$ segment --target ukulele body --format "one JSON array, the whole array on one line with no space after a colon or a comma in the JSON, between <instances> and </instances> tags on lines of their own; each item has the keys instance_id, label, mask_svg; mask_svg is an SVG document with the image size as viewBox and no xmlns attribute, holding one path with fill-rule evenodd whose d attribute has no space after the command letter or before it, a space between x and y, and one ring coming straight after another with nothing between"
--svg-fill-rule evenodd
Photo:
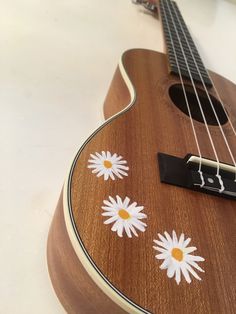
<instances>
[{"instance_id":1,"label":"ukulele body","mask_svg":"<svg viewBox=\"0 0 236 314\"><path fill-rule=\"evenodd\" d=\"M236 258L235 245L236 201L159 182L160 176L157 154L163 153L182 158L188 154L198 155L197 149L189 117L178 108L171 99L169 93L171 86L180 83L179 78L169 74L166 55L149 50L135 49L124 53L114 77L104 104L104 113L106 121L82 146L75 158L66 181L54 216L49 235L47 252L49 273L55 290L67 313L236 313L235 291L236 273L235 262ZM191 277L191 284L182 276L179 285L174 278L167 277L166 269L159 269L163 261L154 257L158 253L153 247L155 239L166 231L171 235L174 229L179 239L181 233L191 238L191 245L198 249L193 253L205 259L199 264L205 272L197 272L201 280ZM147 216L142 221L146 223L145 232L137 230L138 236L128 237L124 229L121 237L111 230L113 224L103 224L107 217L102 216L104 203L110 196L115 200L117 195L123 200L127 197L133 202L144 207L142 212ZM104 180L103 176L97 177L88 166L89 155L103 152L117 153L125 159L129 168L126 177ZM212 78L234 127L236 114L236 86L221 76L210 72ZM215 160L204 123L194 121L202 156ZM218 126L209 126L220 160L225 163L232 163ZM228 121L222 127L232 150L236 155L236 140ZM209 89L209 93L215 97L213 89Z\"/></svg>"}]
</instances>

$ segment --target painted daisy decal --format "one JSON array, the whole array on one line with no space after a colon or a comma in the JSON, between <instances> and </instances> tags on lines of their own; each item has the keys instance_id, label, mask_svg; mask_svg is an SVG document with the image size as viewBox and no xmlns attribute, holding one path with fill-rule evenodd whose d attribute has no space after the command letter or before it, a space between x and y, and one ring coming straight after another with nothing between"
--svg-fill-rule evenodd
<instances>
[{"instance_id":1,"label":"painted daisy decal","mask_svg":"<svg viewBox=\"0 0 236 314\"><path fill-rule=\"evenodd\" d=\"M152 247L159 252L161 253L156 255L157 260L164 260L159 269L167 269L167 275L170 279L175 276L176 283L179 284L181 280L181 273L187 282L191 284L190 274L197 279L202 280L195 271L194 268L201 272L205 271L196 263L204 261L204 258L189 254L196 250L196 247L187 247L191 240L190 238L185 239L183 232L178 239L175 231L172 232L172 238L167 232L163 232L165 236L158 234L160 240L154 240L154 242L157 246Z\"/></svg>"},{"instance_id":2,"label":"painted daisy decal","mask_svg":"<svg viewBox=\"0 0 236 314\"><path fill-rule=\"evenodd\" d=\"M105 224L109 224L114 223L111 229L113 232L117 232L118 237L122 237L124 231L129 238L131 238L133 233L137 237L138 235L136 229L142 232L144 232L147 225L140 220L147 218L146 214L140 212L145 208L142 206L137 206L136 201L130 204L130 200L127 196L123 201L119 196L116 196L116 200L109 195L109 200L103 200L104 206L102 206L103 211L102 215L109 218L103 222Z\"/></svg>"},{"instance_id":3,"label":"painted daisy decal","mask_svg":"<svg viewBox=\"0 0 236 314\"><path fill-rule=\"evenodd\" d=\"M88 168L94 169L91 172L97 174L97 177L104 176L104 180L108 180L110 177L113 181L117 177L121 179L124 177L122 176L128 176L127 172L130 168L126 166L127 162L126 160L123 160L122 156L118 156L116 153L112 155L109 151L105 152L103 151L100 153L90 154L91 158L87 161L89 162Z\"/></svg>"}]
</instances>

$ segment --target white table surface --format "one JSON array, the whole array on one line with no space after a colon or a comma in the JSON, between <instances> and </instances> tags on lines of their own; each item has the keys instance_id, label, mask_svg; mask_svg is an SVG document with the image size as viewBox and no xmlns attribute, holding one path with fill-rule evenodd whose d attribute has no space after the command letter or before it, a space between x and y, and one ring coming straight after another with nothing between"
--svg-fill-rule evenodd
<instances>
[{"instance_id":1,"label":"white table surface","mask_svg":"<svg viewBox=\"0 0 236 314\"><path fill-rule=\"evenodd\" d=\"M1 147L0 180L1 220L0 231L0 267L1 271L0 286L0 313L20 314L65 313L55 295L48 276L46 261L46 244L48 231L61 188L71 160L76 151L86 138L102 121L102 104L121 53L130 48L146 48L163 51L163 43L159 21L151 16L140 7L134 5L128 0L106 0L96 1L74 0L1 0L0 13L0 141ZM207 67L236 82L236 2L232 0L178 0L179 6L198 46Z\"/></svg>"}]
</instances>

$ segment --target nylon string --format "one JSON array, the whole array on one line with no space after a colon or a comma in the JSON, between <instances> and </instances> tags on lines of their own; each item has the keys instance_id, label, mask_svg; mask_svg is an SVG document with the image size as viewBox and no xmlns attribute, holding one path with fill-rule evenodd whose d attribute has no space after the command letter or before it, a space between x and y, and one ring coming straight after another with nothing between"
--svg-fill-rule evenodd
<instances>
[{"instance_id":1,"label":"nylon string","mask_svg":"<svg viewBox=\"0 0 236 314\"><path fill-rule=\"evenodd\" d=\"M168 1L166 1L168 8L172 21L180 46L182 52L187 68L190 78L192 85L194 89L195 95L198 103L207 132L213 151L216 160L217 166L217 171L216 176L218 179L219 183L221 187L219 191L220 193L224 191L224 189L225 189L219 172L220 168L219 160L218 155L216 151L214 143L210 132L209 129L206 119L198 94L196 88L187 60L181 41L175 24L174 21L172 13L169 6Z\"/></svg>"},{"instance_id":2,"label":"nylon string","mask_svg":"<svg viewBox=\"0 0 236 314\"><path fill-rule=\"evenodd\" d=\"M201 169L202 165L202 156L199 144L198 139L194 125L193 118L192 120L192 115L188 100L185 88L183 81L182 75L177 56L172 36L166 14L164 6L163 7L163 11L165 18L167 27L171 42L177 67L183 91L184 97L187 107L188 112L190 119L194 137L195 139L196 144L198 153L200 159L199 163L199 167L198 171L201 179L201 188L205 184L203 176Z\"/></svg>"},{"instance_id":3,"label":"nylon string","mask_svg":"<svg viewBox=\"0 0 236 314\"><path fill-rule=\"evenodd\" d=\"M219 118L216 112L213 104L208 91L207 89L201 73L195 57L193 53L188 40L185 32L182 25L176 9L173 2L171 2L171 3L173 10L174 13L178 21L178 23L184 36L186 42L190 51L191 55L193 59L200 78L201 78L201 81L204 87L204 89L210 104L213 111L219 127L224 140L230 155L232 161L235 167L235 182L236 180L236 164L235 159L231 150L227 139L223 129L220 123ZM223 109L226 109L223 107L222 105Z\"/></svg>"}]
</instances>

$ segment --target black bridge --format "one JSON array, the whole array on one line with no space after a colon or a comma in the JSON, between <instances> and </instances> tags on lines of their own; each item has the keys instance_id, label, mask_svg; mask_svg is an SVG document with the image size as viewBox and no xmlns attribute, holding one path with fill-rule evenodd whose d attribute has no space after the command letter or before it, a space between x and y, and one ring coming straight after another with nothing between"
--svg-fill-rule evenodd
<instances>
[{"instance_id":1,"label":"black bridge","mask_svg":"<svg viewBox=\"0 0 236 314\"><path fill-rule=\"evenodd\" d=\"M158 153L158 160L161 182L194 190L227 198L236 199L236 169L234 166L223 163L218 164L213 160L202 158L189 154L182 158L180 158L162 153ZM201 164L200 170L199 168L200 162ZM217 169L219 170L217 174Z\"/></svg>"}]
</instances>

